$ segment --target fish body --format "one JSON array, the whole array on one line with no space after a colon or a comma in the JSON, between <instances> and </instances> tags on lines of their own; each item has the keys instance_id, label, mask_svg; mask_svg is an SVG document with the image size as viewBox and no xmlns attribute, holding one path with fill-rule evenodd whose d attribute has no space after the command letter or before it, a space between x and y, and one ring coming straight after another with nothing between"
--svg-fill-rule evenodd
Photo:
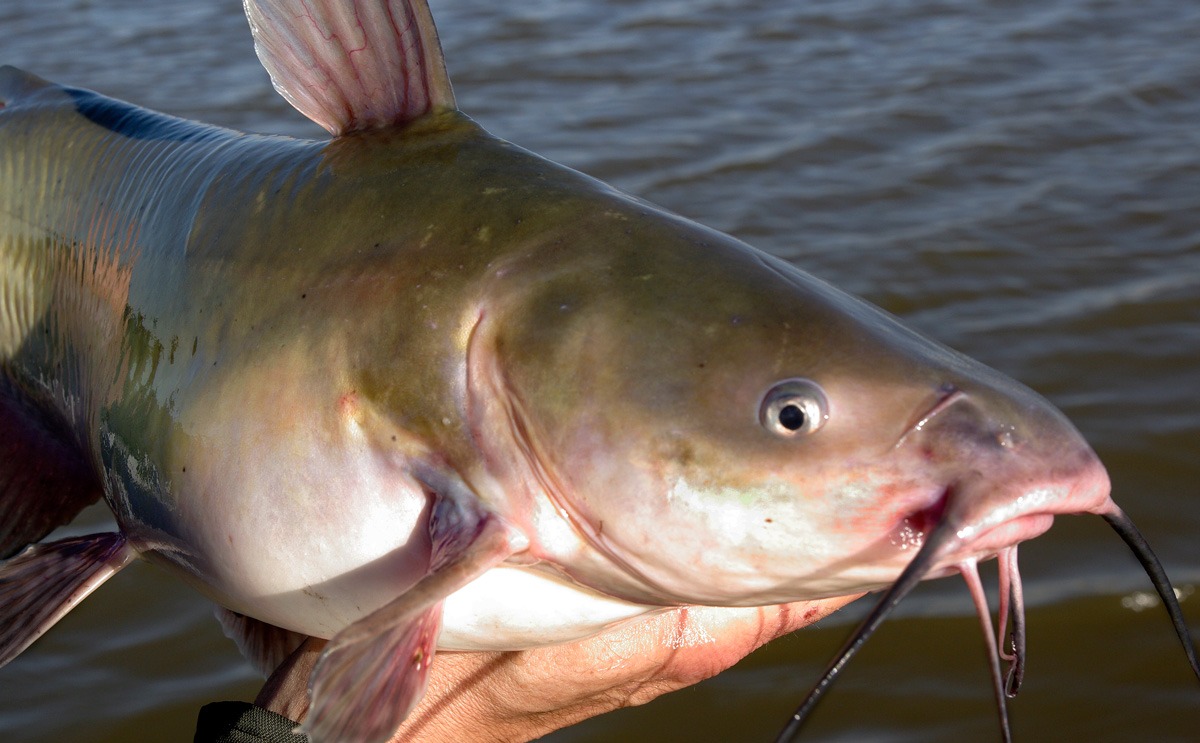
<instances>
[{"instance_id":1,"label":"fish body","mask_svg":"<svg viewBox=\"0 0 1200 743\"><path fill-rule=\"evenodd\" d=\"M496 139L455 111L398 132L369 132L328 144L237 134L153 114L91 93L48 86L11 109L3 134L19 168L43 174L6 200L28 230L9 239L24 262L28 326L10 323L13 382L77 433L125 536L136 551L183 570L223 606L305 634L330 636L403 590L427 570L421 528L429 500L411 470L420 466L447 469L532 538L529 558L647 607L681 603L752 604L838 595L891 582L893 565L868 578L865 564L815 580L820 554L802 553L791 563L735 565L701 539L667 561L652 553L629 557L625 547L676 521L657 503L619 527L614 516L638 505L620 500L618 483L658 476L643 469L608 472L610 452L623 446L686 447L709 437L674 429L709 425L717 410L684 411L677 401L705 400L704 385L744 396L739 407L754 412L763 391L800 367L785 354L753 377L715 354L741 359L765 342L805 349L810 375L827 352L813 348L815 327L864 363L857 375L837 360L846 389L871 389L879 356L892 352L887 377L912 377L898 424L935 402L943 386L968 387L981 377L1048 410L1032 393L905 331L881 313L750 248ZM605 455L578 474L569 492L593 499L559 504L510 461L517 445L489 405L548 406L537 420L557 420L586 409L587 396L612 401L619 388L645 396L590 419L585 432L604 441L574 443L581 431L524 431L533 447L539 434ZM690 506L678 528L726 539L734 528L749 542L778 529L792 545L823 541L834 517L809 514L794 527L765 525L797 516L770 501L767 484L753 525L727 507ZM837 488L862 488L867 512L886 530L941 496L925 482L892 512L875 515L871 480L891 481L912 465L903 454L877 465L886 450L863 453L849 483L825 484L840 509L855 504ZM675 499L701 498L713 463L728 453L699 451L662 457L681 468L634 494L671 487ZM577 388L493 390L522 374L540 384L529 364L553 367L559 379L578 378ZM687 389L644 389L660 360L688 367ZM677 325L684 310L721 342L697 341ZM642 338L629 339L627 320L613 314L654 315ZM578 523L595 524L595 534L581 534L557 511L586 508ZM756 424L744 455L777 443ZM540 452L533 465L564 468L574 457ZM337 581L370 563L373 577L356 576L357 596ZM1085 444L1067 442L1080 467L1092 466ZM90 153L78 159L55 156L68 146ZM723 570L742 573L725 585L711 580ZM662 357L637 359L650 344L664 350ZM311 557L299 565L279 543ZM779 482L779 500L787 502L794 486ZM599 360L624 354L616 372ZM847 546L823 543L820 549L839 556ZM834 414L865 416L840 402ZM807 452L805 467L830 456ZM888 447L907 432L894 426ZM664 433L658 416L676 416ZM619 565L635 560L636 578Z\"/></svg>"},{"instance_id":2,"label":"fish body","mask_svg":"<svg viewBox=\"0 0 1200 743\"><path fill-rule=\"evenodd\" d=\"M1056 513L1112 513L1108 477L1091 449L1061 413L1030 389L903 327L887 314L749 246L492 137L455 107L423 3L359 3L353 20L380 57L373 72L392 85L359 87L339 78L336 50L283 2L246 4L264 62L289 101L337 135L328 143L243 134L176 119L0 68L0 243L5 474L0 602L8 616L27 616L0 640L0 660L15 656L91 590L137 555L173 570L221 606L226 627L248 647L253 636L273 639L255 660L268 670L305 635L333 639L313 681L313 740L383 740L420 696L427 655L437 649L517 649L582 637L633 616L681 605L754 606L851 594L891 585L921 553L924 577L947 574L1002 552L1045 531ZM121 533L27 547L100 496L111 506ZM319 86L295 59L296 45L331 65ZM324 24L350 23L344 9L330 3ZM406 23L366 23L373 13ZM381 691L396 674L412 680Z\"/></svg>"},{"instance_id":3,"label":"fish body","mask_svg":"<svg viewBox=\"0 0 1200 743\"><path fill-rule=\"evenodd\" d=\"M632 202L598 183L490 137L466 117L453 112L403 132L368 133L331 144L246 135L164 117L90 93L46 85L7 110L2 146L22 187L4 191L5 208L23 227L5 237L21 268L9 273L20 308L7 327L9 345L20 349L8 367L15 387L73 431L133 549L182 570L222 604L308 634L329 636L424 574L428 547L417 525L426 515L427 495L406 472L412 461L437 451L438 466L487 476L469 433L460 386L467 337L500 264L562 245L570 230L545 225L600 198L628 211ZM383 591L371 599L330 600L338 577L368 564ZM299 566L278 544L288 543L311 558ZM557 214L549 214L535 202L540 195L559 201ZM300 511L280 520L280 494ZM264 369L308 368L283 380ZM268 204L284 205L283 212L262 220ZM66 147L89 153L77 159L59 156ZM265 413L250 421L247 404ZM495 493L494 507L509 505Z\"/></svg>"}]
</instances>

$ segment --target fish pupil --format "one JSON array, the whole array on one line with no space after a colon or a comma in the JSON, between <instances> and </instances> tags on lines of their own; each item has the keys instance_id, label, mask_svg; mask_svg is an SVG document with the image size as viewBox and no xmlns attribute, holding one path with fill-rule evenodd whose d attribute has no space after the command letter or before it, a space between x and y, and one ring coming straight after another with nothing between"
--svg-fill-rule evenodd
<instances>
[{"instance_id":1,"label":"fish pupil","mask_svg":"<svg viewBox=\"0 0 1200 743\"><path fill-rule=\"evenodd\" d=\"M780 425L791 431L796 431L802 428L805 422L805 415L803 410L798 405L790 404L785 406L780 410L778 418Z\"/></svg>"}]
</instances>

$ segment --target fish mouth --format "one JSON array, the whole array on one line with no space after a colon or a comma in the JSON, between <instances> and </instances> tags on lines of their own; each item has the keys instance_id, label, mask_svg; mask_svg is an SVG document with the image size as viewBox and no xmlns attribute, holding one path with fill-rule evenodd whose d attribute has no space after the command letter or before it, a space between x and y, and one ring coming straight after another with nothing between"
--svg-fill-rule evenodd
<instances>
[{"instance_id":1,"label":"fish mouth","mask_svg":"<svg viewBox=\"0 0 1200 743\"><path fill-rule=\"evenodd\" d=\"M1046 511L1038 511L1011 516L992 526L981 528L969 525L960 526L953 531L960 545L956 555L943 556L942 566L931 568L929 577L954 572L949 568L963 558L958 555L968 554L980 560L999 554L1003 550L1045 533L1052 525L1055 513ZM957 495L954 487L945 487L932 503L905 516L889 537L889 543L903 550L920 549L926 541L950 516L948 512Z\"/></svg>"},{"instance_id":2,"label":"fish mouth","mask_svg":"<svg viewBox=\"0 0 1200 743\"><path fill-rule=\"evenodd\" d=\"M1023 679L1025 660L1025 626L1023 588L1017 562L1017 544L1050 528L1054 513L1037 512L1020 515L974 534L967 541L953 511L949 509L953 493L949 487L934 505L910 515L915 524L924 519L933 524L911 561L884 592L829 665L777 737L777 743L792 742L819 701L847 663L896 606L920 580L958 571L968 586L983 632L1003 742L1012 742L1007 710L1007 699L1015 697ZM1127 515L1106 495L1102 504L1086 509L1103 517L1120 536L1141 563L1162 600L1194 674L1200 680L1200 661L1174 590L1159 560ZM999 558L999 585L998 630L994 630L987 600L977 568L979 560L994 555ZM1009 663L1006 674L1001 672L1001 662Z\"/></svg>"},{"instance_id":3,"label":"fish mouth","mask_svg":"<svg viewBox=\"0 0 1200 743\"><path fill-rule=\"evenodd\" d=\"M964 549L981 560L997 555L1010 548L1014 549L1021 542L1037 537L1049 530L1053 523L1054 514L1044 512L1022 515L991 528L975 537Z\"/></svg>"}]
</instances>

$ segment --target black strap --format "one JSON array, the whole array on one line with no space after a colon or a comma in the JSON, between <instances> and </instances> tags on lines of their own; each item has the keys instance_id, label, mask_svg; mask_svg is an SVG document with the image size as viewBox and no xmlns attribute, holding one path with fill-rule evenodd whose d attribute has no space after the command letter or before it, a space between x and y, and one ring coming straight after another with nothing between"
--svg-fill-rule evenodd
<instances>
[{"instance_id":1,"label":"black strap","mask_svg":"<svg viewBox=\"0 0 1200 743\"><path fill-rule=\"evenodd\" d=\"M199 712L194 743L308 743L307 736L294 732L299 723L248 702L227 701L207 704Z\"/></svg>"}]
</instances>

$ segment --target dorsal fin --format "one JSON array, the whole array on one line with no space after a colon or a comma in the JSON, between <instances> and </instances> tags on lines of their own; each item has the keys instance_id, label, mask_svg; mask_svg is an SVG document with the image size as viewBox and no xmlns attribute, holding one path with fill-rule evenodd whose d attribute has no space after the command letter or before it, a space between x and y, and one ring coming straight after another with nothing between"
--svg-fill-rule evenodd
<instances>
[{"instance_id":1,"label":"dorsal fin","mask_svg":"<svg viewBox=\"0 0 1200 743\"><path fill-rule=\"evenodd\" d=\"M37 76L10 65L2 65L0 69L0 109L23 96L43 88L52 86L53 84Z\"/></svg>"},{"instance_id":2,"label":"dorsal fin","mask_svg":"<svg viewBox=\"0 0 1200 743\"><path fill-rule=\"evenodd\" d=\"M258 55L278 91L305 116L337 136L356 131L390 127L414 120L432 111L456 107L433 20L425 0L243 0Z\"/></svg>"}]
</instances>

